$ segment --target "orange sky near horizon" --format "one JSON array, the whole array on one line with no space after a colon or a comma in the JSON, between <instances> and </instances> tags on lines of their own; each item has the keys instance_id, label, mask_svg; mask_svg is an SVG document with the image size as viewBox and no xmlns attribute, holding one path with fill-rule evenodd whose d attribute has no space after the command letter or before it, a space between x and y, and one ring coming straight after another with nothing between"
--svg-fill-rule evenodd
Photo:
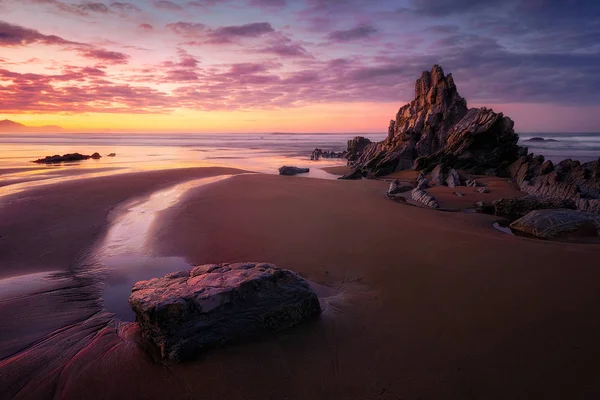
<instances>
[{"instance_id":1,"label":"orange sky near horizon","mask_svg":"<svg viewBox=\"0 0 600 400\"><path fill-rule=\"evenodd\" d=\"M554 8L549 3L518 1L511 7L478 7L481 17L493 17L496 24L474 24L473 7L436 7L437 1L403 0L282 0L156 1L130 0L123 2L72 0L0 0L0 117L31 126L58 125L70 132L227 132L384 133L399 108L413 99L415 80L435 63L443 66L446 73L452 73L458 90L471 107L489 107L514 119L516 132L600 132L600 104L597 100L597 41L584 35L575 43L569 34L573 26L564 26L563 12L578 11L577 29L596 28L585 10ZM521 30L513 31L514 16L520 16ZM537 24L546 15L547 26Z\"/></svg>"}]
</instances>

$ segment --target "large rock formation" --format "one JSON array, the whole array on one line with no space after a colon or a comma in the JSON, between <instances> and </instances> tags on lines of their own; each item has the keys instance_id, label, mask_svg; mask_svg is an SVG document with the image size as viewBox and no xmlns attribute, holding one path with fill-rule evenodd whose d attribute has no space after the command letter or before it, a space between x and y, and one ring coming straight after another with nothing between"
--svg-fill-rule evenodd
<instances>
[{"instance_id":1,"label":"large rock formation","mask_svg":"<svg viewBox=\"0 0 600 400\"><path fill-rule=\"evenodd\" d=\"M543 156L529 155L521 157L509 167L509 171L521 190L533 196L574 201L577 209L594 213L600 213L600 160L582 164L578 161L564 160L555 166L551 161L545 161Z\"/></svg>"},{"instance_id":2,"label":"large rock formation","mask_svg":"<svg viewBox=\"0 0 600 400\"><path fill-rule=\"evenodd\" d=\"M390 122L388 136L384 141L368 145L353 165L354 169L347 176L356 176L359 169L366 177L375 177L410 168L430 170L440 163L444 163L448 168L465 169L479 173L501 171L518 158L518 137L514 132L512 119L488 109L468 109L465 100L459 95L451 74L445 75L441 67L436 64L430 72L423 72L421 78L416 81L415 100L399 109L395 119Z\"/></svg>"},{"instance_id":3,"label":"large rock formation","mask_svg":"<svg viewBox=\"0 0 600 400\"><path fill-rule=\"evenodd\" d=\"M321 310L318 298L305 280L292 271L280 269L269 263L238 263L236 264L204 265L189 270L173 273L161 278L138 282L133 287L129 302L136 315L144 336L157 345L164 359L176 362L190 359L207 349L251 337L288 328L319 314Z\"/></svg>"}]
</instances>

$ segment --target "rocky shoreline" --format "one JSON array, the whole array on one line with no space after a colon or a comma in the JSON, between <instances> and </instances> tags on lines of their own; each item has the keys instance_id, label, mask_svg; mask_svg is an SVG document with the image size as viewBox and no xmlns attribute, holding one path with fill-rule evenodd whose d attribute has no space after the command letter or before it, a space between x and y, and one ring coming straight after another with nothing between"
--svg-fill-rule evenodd
<instances>
[{"instance_id":1,"label":"rocky shoreline","mask_svg":"<svg viewBox=\"0 0 600 400\"><path fill-rule=\"evenodd\" d=\"M361 136L348 141L348 147L344 153L350 170L339 179L376 179L405 170L421 171L411 193L412 200L419 202L430 208L440 208L439 202L426 189L431 186L472 187L481 193L489 193L485 187L477 188L478 184L472 177L476 175L494 176L510 179L525 196L496 200L492 207L482 204L476 204L480 210L513 219L525 217L529 212L546 209L559 210L571 209L587 213L600 214L600 159L583 164L578 161L567 159L555 165L543 157L529 153L527 148L518 145L519 136L514 132L514 122L508 117L487 108L468 108L466 100L460 96L451 74L445 75L440 65L434 65L431 71L424 71L415 84L415 100L401 107L394 119L390 121L387 138L381 142L375 143ZM569 218L581 219L583 215L558 211L562 219ZM388 194L391 198L399 182L394 182ZM456 191L455 196L465 196L462 192ZM532 142L545 140L541 138L533 138Z\"/></svg>"}]
</instances>

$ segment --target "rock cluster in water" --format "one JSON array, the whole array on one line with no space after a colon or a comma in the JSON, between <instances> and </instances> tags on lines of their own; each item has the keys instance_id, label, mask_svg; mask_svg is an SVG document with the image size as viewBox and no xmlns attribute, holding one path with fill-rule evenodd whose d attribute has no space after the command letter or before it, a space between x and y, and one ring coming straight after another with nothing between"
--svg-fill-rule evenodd
<instances>
[{"instance_id":1,"label":"rock cluster in water","mask_svg":"<svg viewBox=\"0 0 600 400\"><path fill-rule=\"evenodd\" d=\"M91 159L99 159L103 156L96 152L91 155L85 155L78 153L73 153L62 155L47 156L44 158L33 161L35 163L44 164L48 164L68 162L73 162Z\"/></svg>"},{"instance_id":2,"label":"rock cluster in water","mask_svg":"<svg viewBox=\"0 0 600 400\"><path fill-rule=\"evenodd\" d=\"M401 108L390 124L387 137L384 141L367 145L356 160L351 160L352 169L344 178L354 178L358 176L376 177L407 169L425 170L429 171L441 163L451 168L469 170L475 173L500 173L519 157L518 137L513 130L513 121L509 118L485 108L468 109L465 100L459 95L451 74L445 75L441 67L436 64L430 72L425 71L415 84L415 100Z\"/></svg>"},{"instance_id":3,"label":"rock cluster in water","mask_svg":"<svg viewBox=\"0 0 600 400\"><path fill-rule=\"evenodd\" d=\"M311 161L317 161L321 159L322 158L328 159L337 158L345 158L347 154L346 150L342 152L337 152L333 151L323 150L319 148L316 148L312 153L310 157Z\"/></svg>"},{"instance_id":4,"label":"rock cluster in water","mask_svg":"<svg viewBox=\"0 0 600 400\"><path fill-rule=\"evenodd\" d=\"M205 350L225 344L288 328L321 313L318 297L305 280L295 273L266 263L237 263L202 265L189 270L169 274L164 277L136 283L133 287L129 302L137 317L136 321L141 327L143 336L158 346L164 359L175 363L193 358Z\"/></svg>"}]
</instances>

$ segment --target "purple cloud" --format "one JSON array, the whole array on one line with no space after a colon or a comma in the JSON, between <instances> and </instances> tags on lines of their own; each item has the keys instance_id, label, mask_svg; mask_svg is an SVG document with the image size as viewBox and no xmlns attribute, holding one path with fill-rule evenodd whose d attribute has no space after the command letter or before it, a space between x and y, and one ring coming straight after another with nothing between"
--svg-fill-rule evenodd
<instances>
[{"instance_id":1,"label":"purple cloud","mask_svg":"<svg viewBox=\"0 0 600 400\"><path fill-rule=\"evenodd\" d=\"M338 42L344 42L362 39L373 35L379 31L371 25L362 24L358 26L350 29L344 30L339 30L331 32L328 37L331 41Z\"/></svg>"},{"instance_id":2,"label":"purple cloud","mask_svg":"<svg viewBox=\"0 0 600 400\"><path fill-rule=\"evenodd\" d=\"M39 43L49 45L80 45L80 43L68 41L58 36L52 35L46 35L42 34L36 30L30 29L0 21L0 46L24 46L30 44Z\"/></svg>"},{"instance_id":3,"label":"purple cloud","mask_svg":"<svg viewBox=\"0 0 600 400\"><path fill-rule=\"evenodd\" d=\"M79 53L84 57L89 58L104 62L108 64L127 64L129 60L129 55L122 53L113 51L109 51L101 49L91 49L87 50L83 48Z\"/></svg>"},{"instance_id":4,"label":"purple cloud","mask_svg":"<svg viewBox=\"0 0 600 400\"><path fill-rule=\"evenodd\" d=\"M145 23L143 23L139 25L139 28L145 31L153 31L154 29L154 28L151 24Z\"/></svg>"},{"instance_id":5,"label":"purple cloud","mask_svg":"<svg viewBox=\"0 0 600 400\"><path fill-rule=\"evenodd\" d=\"M155 7L160 9L174 11L179 11L183 10L183 7L178 4L171 1L165 0L161 0L159 1L155 1L154 4Z\"/></svg>"}]
</instances>

